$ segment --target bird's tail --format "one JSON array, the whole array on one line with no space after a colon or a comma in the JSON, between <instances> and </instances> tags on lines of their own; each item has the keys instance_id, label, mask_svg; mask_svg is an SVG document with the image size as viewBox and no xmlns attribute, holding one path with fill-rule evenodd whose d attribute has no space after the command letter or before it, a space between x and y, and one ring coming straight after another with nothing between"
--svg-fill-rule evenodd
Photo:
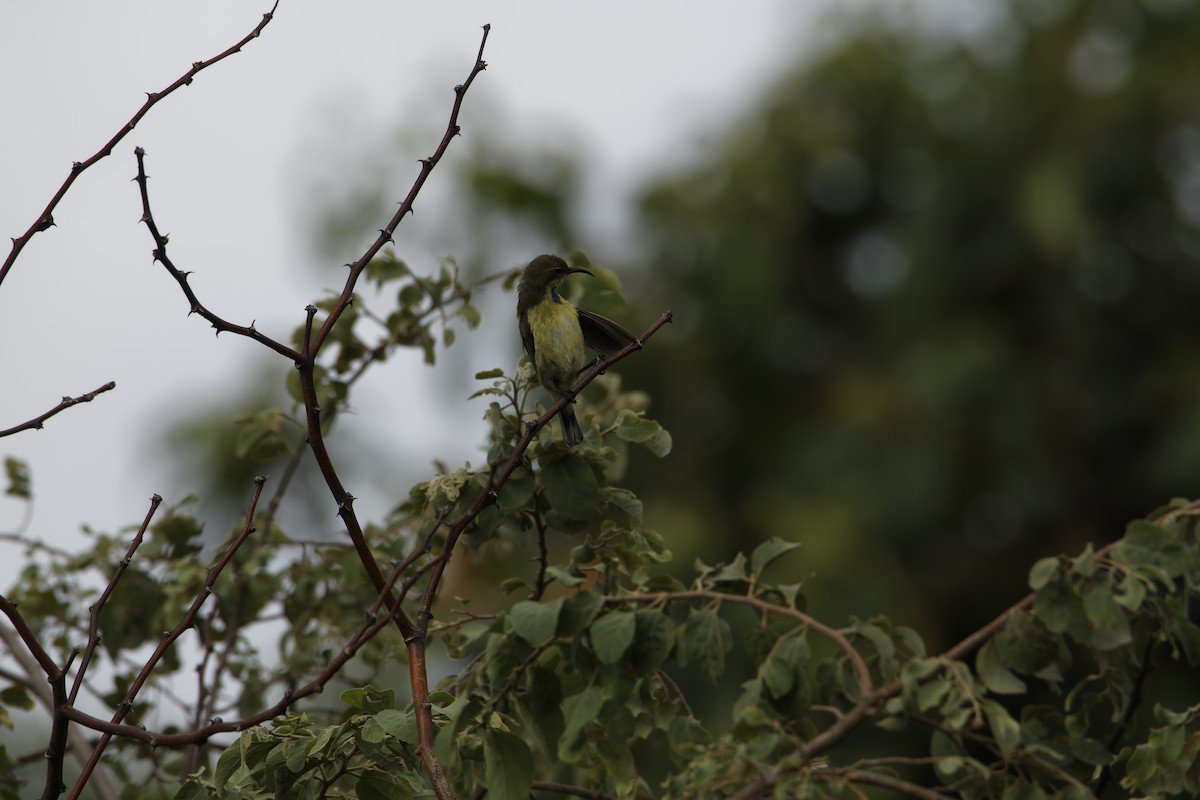
<instances>
[{"instance_id":1,"label":"bird's tail","mask_svg":"<svg viewBox=\"0 0 1200 800\"><path fill-rule=\"evenodd\" d=\"M564 441L568 447L573 447L579 444L583 441L583 434L576 416L572 407L568 404L560 411L559 415Z\"/></svg>"}]
</instances>

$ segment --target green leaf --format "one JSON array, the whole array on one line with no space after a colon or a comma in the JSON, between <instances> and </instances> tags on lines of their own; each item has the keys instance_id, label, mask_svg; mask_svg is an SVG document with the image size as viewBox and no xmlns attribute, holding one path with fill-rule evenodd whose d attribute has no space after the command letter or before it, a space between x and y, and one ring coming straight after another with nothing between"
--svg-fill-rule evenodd
<instances>
[{"instance_id":1,"label":"green leaf","mask_svg":"<svg viewBox=\"0 0 1200 800\"><path fill-rule=\"evenodd\" d=\"M514 603L510 613L514 632L523 639L531 644L537 645L547 641L555 635L561 610L565 599L560 597L547 602L540 602L527 600Z\"/></svg>"},{"instance_id":2,"label":"green leaf","mask_svg":"<svg viewBox=\"0 0 1200 800\"><path fill-rule=\"evenodd\" d=\"M1060 565L1060 559L1057 557L1048 557L1038 560L1031 568L1028 581L1030 588L1036 591L1042 588L1058 573Z\"/></svg>"},{"instance_id":3,"label":"green leaf","mask_svg":"<svg viewBox=\"0 0 1200 800\"><path fill-rule=\"evenodd\" d=\"M352 708L363 713L372 714L395 707L395 690L391 688L380 690L369 684L368 685L343 691L340 695L340 699Z\"/></svg>"},{"instance_id":4,"label":"green leaf","mask_svg":"<svg viewBox=\"0 0 1200 800\"><path fill-rule=\"evenodd\" d=\"M629 409L623 409L618 415L617 421L616 434L622 440L641 445L658 457L662 458L669 454L672 448L672 440L670 434L656 421L644 417Z\"/></svg>"},{"instance_id":5,"label":"green leaf","mask_svg":"<svg viewBox=\"0 0 1200 800\"><path fill-rule=\"evenodd\" d=\"M1119 585L1118 591L1114 598L1116 603L1132 612L1136 613L1140 608L1146 596L1146 586L1136 575L1127 572Z\"/></svg>"},{"instance_id":6,"label":"green leaf","mask_svg":"<svg viewBox=\"0 0 1200 800\"><path fill-rule=\"evenodd\" d=\"M383 255L373 258L368 264L365 271L367 279L372 281L381 286L387 282L399 279L412 273L405 262L396 257L395 253L387 250Z\"/></svg>"},{"instance_id":7,"label":"green leaf","mask_svg":"<svg viewBox=\"0 0 1200 800\"><path fill-rule=\"evenodd\" d=\"M783 555L801 546L799 542L793 542L774 537L755 548L751 556L751 571L756 575L760 574L772 563Z\"/></svg>"},{"instance_id":8,"label":"green leaf","mask_svg":"<svg viewBox=\"0 0 1200 800\"><path fill-rule=\"evenodd\" d=\"M480 325L482 318L481 313L477 307L465 300L457 312L466 322L469 328L474 329Z\"/></svg>"},{"instance_id":9,"label":"green leaf","mask_svg":"<svg viewBox=\"0 0 1200 800\"><path fill-rule=\"evenodd\" d=\"M810 657L810 651L806 637L800 636L791 636L779 643L770 654L760 670L764 684L772 696L777 699L782 698L792 691L806 666Z\"/></svg>"},{"instance_id":10,"label":"green leaf","mask_svg":"<svg viewBox=\"0 0 1200 800\"><path fill-rule=\"evenodd\" d=\"M23 687L13 685L6 688L0 692L0 703L7 707L29 710L34 707L34 701Z\"/></svg>"},{"instance_id":11,"label":"green leaf","mask_svg":"<svg viewBox=\"0 0 1200 800\"><path fill-rule=\"evenodd\" d=\"M391 770L367 769L358 775L355 784L355 797L359 800L396 800L413 796L410 792L406 791L407 785L401 782L401 776Z\"/></svg>"},{"instance_id":12,"label":"green leaf","mask_svg":"<svg viewBox=\"0 0 1200 800\"><path fill-rule=\"evenodd\" d=\"M529 798L533 780L533 757L527 745L520 738L508 732L489 727L484 732L484 757L486 764L486 784L489 800L525 800Z\"/></svg>"},{"instance_id":13,"label":"green leaf","mask_svg":"<svg viewBox=\"0 0 1200 800\"><path fill-rule=\"evenodd\" d=\"M493 369L482 371L475 373L474 378L477 380L490 380L502 378L504 377L504 370L500 368L493 368Z\"/></svg>"},{"instance_id":14,"label":"green leaf","mask_svg":"<svg viewBox=\"0 0 1200 800\"><path fill-rule=\"evenodd\" d=\"M724 671L725 653L732 649L733 639L731 627L712 610L694 611L678 631L678 651L683 664L697 672L699 676L715 684L718 676Z\"/></svg>"},{"instance_id":15,"label":"green leaf","mask_svg":"<svg viewBox=\"0 0 1200 800\"><path fill-rule=\"evenodd\" d=\"M1146 565L1157 567L1163 570L1173 579L1187 574L1191 565L1187 547L1169 530L1144 520L1136 520L1128 526L1124 537L1114 549L1114 557L1119 561L1133 566Z\"/></svg>"},{"instance_id":16,"label":"green leaf","mask_svg":"<svg viewBox=\"0 0 1200 800\"><path fill-rule=\"evenodd\" d=\"M1053 633L1066 633L1077 641L1086 641L1089 633L1089 627L1083 609L1081 600L1068 580L1060 575L1036 591L1033 610L1038 619Z\"/></svg>"},{"instance_id":17,"label":"green leaf","mask_svg":"<svg viewBox=\"0 0 1200 800\"><path fill-rule=\"evenodd\" d=\"M591 686L579 693L565 699L563 705L565 728L557 746L557 753L560 760L566 763L577 763L582 756L581 739L586 725L596 719L605 701L603 688L596 686Z\"/></svg>"},{"instance_id":18,"label":"green leaf","mask_svg":"<svg viewBox=\"0 0 1200 800\"><path fill-rule=\"evenodd\" d=\"M993 736L1002 753L1006 756L1011 756L1020 742L1021 732L1020 725L1001 704L994 700L986 699L980 703Z\"/></svg>"},{"instance_id":19,"label":"green leaf","mask_svg":"<svg viewBox=\"0 0 1200 800\"><path fill-rule=\"evenodd\" d=\"M512 511L524 508L532 498L536 488L536 484L533 475L525 470L513 474L501 488L498 494L497 504L501 510Z\"/></svg>"},{"instance_id":20,"label":"green leaf","mask_svg":"<svg viewBox=\"0 0 1200 800\"><path fill-rule=\"evenodd\" d=\"M920 685L917 690L915 699L917 710L921 712L926 712L941 705L952 689L958 685L948 676L939 676Z\"/></svg>"},{"instance_id":21,"label":"green leaf","mask_svg":"<svg viewBox=\"0 0 1200 800\"><path fill-rule=\"evenodd\" d=\"M1083 594L1082 603L1085 614L1092 626L1091 642L1093 646L1102 651L1111 650L1128 644L1133 641L1128 619L1121 610L1113 596L1111 584L1106 575L1105 580L1100 580Z\"/></svg>"},{"instance_id":22,"label":"green leaf","mask_svg":"<svg viewBox=\"0 0 1200 800\"><path fill-rule=\"evenodd\" d=\"M994 641L989 640L979 650L976 657L976 671L985 686L991 691L998 694L1022 694L1026 692L1028 686L1020 678L1001 662Z\"/></svg>"},{"instance_id":23,"label":"green leaf","mask_svg":"<svg viewBox=\"0 0 1200 800\"><path fill-rule=\"evenodd\" d=\"M591 520L599 509L599 485L593 468L580 456L569 453L558 457L546 457L542 459L542 481L545 488L545 496L553 508L569 520Z\"/></svg>"},{"instance_id":24,"label":"green leaf","mask_svg":"<svg viewBox=\"0 0 1200 800\"><path fill-rule=\"evenodd\" d=\"M559 618L559 623L557 631L559 635L571 637L578 635L590 625L603 606L604 601L602 596L587 590L582 590L566 599L562 607Z\"/></svg>"},{"instance_id":25,"label":"green leaf","mask_svg":"<svg viewBox=\"0 0 1200 800\"><path fill-rule=\"evenodd\" d=\"M232 744L219 756L214 775L214 785L219 791L244 765L243 758L245 751L245 745L249 742L250 732L245 732L237 741Z\"/></svg>"},{"instance_id":26,"label":"green leaf","mask_svg":"<svg viewBox=\"0 0 1200 800\"><path fill-rule=\"evenodd\" d=\"M550 566L546 571L547 575L556 580L566 588L576 588L585 582L585 578L577 572L568 567Z\"/></svg>"},{"instance_id":27,"label":"green leaf","mask_svg":"<svg viewBox=\"0 0 1200 800\"><path fill-rule=\"evenodd\" d=\"M377 713L374 718L382 729L398 740L411 744L419 743L415 713L411 708L401 711L397 709L384 709Z\"/></svg>"},{"instance_id":28,"label":"green leaf","mask_svg":"<svg viewBox=\"0 0 1200 800\"><path fill-rule=\"evenodd\" d=\"M617 611L609 613L592 624L590 631L592 648L600 662L606 664L614 664L621 660L634 639L636 624L634 612Z\"/></svg>"},{"instance_id":29,"label":"green leaf","mask_svg":"<svg viewBox=\"0 0 1200 800\"><path fill-rule=\"evenodd\" d=\"M8 485L4 494L28 500L32 498L31 475L27 462L8 455L5 459L5 471Z\"/></svg>"},{"instance_id":30,"label":"green leaf","mask_svg":"<svg viewBox=\"0 0 1200 800\"><path fill-rule=\"evenodd\" d=\"M630 663L635 675L645 675L656 669L669 658L675 642L675 629L670 619L658 611L647 609L641 609L635 613L635 638L630 654Z\"/></svg>"}]
</instances>

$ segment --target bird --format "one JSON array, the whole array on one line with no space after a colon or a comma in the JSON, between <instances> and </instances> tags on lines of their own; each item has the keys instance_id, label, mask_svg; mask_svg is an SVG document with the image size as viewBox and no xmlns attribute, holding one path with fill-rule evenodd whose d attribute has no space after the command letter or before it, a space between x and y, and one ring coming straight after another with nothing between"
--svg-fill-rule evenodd
<instances>
[{"instance_id":1,"label":"bird","mask_svg":"<svg viewBox=\"0 0 1200 800\"><path fill-rule=\"evenodd\" d=\"M559 294L558 287L567 276L579 273L594 276L588 269L570 266L559 256L546 254L535 257L524 270L518 286L517 316L522 343L540 384L553 395L565 397L570 401L559 413L564 443L571 448L583 442L583 434L573 409L574 397L571 389L576 378L588 364L585 346L605 356L611 356L638 338L612 320L575 306Z\"/></svg>"}]
</instances>

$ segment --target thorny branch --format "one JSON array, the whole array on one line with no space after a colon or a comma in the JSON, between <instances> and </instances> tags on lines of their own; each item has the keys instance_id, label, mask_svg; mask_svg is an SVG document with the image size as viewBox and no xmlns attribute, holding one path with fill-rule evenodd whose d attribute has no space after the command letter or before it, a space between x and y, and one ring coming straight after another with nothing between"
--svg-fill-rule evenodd
<instances>
[{"instance_id":1,"label":"thorny branch","mask_svg":"<svg viewBox=\"0 0 1200 800\"><path fill-rule=\"evenodd\" d=\"M0 430L0 439L24 430L35 429L42 429L44 422L59 413L77 404L90 402L99 394L112 390L117 385L111 381L94 390L77 397L64 397L59 404L46 412L30 420L5 430Z\"/></svg>"},{"instance_id":2,"label":"thorny branch","mask_svg":"<svg viewBox=\"0 0 1200 800\"><path fill-rule=\"evenodd\" d=\"M376 239L350 267L341 295L318 329L314 330L315 307L308 306L302 345L298 351L257 331L253 325L239 326L224 320L202 304L188 283L188 274L175 266L167 253L168 237L161 233L151 211L143 149L135 149L138 166L137 181L143 208L143 219L155 243L154 258L164 266L179 285L190 304L190 311L206 319L218 332L227 331L248 337L293 361L297 369L306 418L307 441L365 571L388 609L384 624L394 621L415 656L410 662L410 667L418 727L421 737L420 753L436 794L444 800L453 796L433 752L433 726L428 694L423 641L426 625L410 620L392 589L401 574L396 570L390 579L385 577L372 553L353 507L354 498L343 485L326 446L321 425L322 410L317 391L315 372L317 358L332 329L353 300L357 281L375 255L389 242L402 219L412 211L414 200L460 130L458 119L465 94L475 79L486 67L483 55L491 25L485 25L475 62L466 80L454 89L455 97L446 131L432 155L421 160L421 168L405 199Z\"/></svg>"},{"instance_id":3,"label":"thorny branch","mask_svg":"<svg viewBox=\"0 0 1200 800\"><path fill-rule=\"evenodd\" d=\"M206 60L194 62L188 70L171 84L160 91L147 94L147 99L134 115L97 151L89 158L81 162L74 162L65 180L39 216L22 235L13 239L10 252L0 269L0 283L2 283L21 252L35 234L45 231L55 225L53 214L59 203L81 174L97 162L111 154L114 147L125 138L156 104L183 86L190 85L196 74L218 62L236 53L258 36L272 19L278 4L277 0L270 10L264 14L258 25L239 41L222 52Z\"/></svg>"},{"instance_id":4,"label":"thorny branch","mask_svg":"<svg viewBox=\"0 0 1200 800\"><path fill-rule=\"evenodd\" d=\"M138 146L135 151L138 168L135 180L138 185L143 210L142 221L147 227L155 243L153 258L163 265L177 282L190 303L189 314L194 313L208 321L217 332L229 332L250 338L292 360L297 360L301 357L298 352L280 342L257 331L253 322L247 327L228 322L211 311L201 303L188 282L189 273L177 268L167 254L168 237L161 233L151 211L148 189L148 176L145 170L145 151Z\"/></svg>"}]
</instances>

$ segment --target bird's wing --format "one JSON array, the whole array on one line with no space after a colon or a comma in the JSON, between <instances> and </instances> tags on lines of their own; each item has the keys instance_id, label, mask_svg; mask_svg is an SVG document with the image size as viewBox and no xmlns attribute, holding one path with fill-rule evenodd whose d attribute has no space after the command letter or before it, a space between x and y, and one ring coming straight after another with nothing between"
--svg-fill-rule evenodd
<instances>
[{"instance_id":1,"label":"bird's wing","mask_svg":"<svg viewBox=\"0 0 1200 800\"><path fill-rule=\"evenodd\" d=\"M636 337L617 323L605 317L582 309L578 309L579 321L586 345L590 348L605 355L612 355L632 342L636 341ZM531 344L527 344L527 348L532 349Z\"/></svg>"},{"instance_id":2,"label":"bird's wing","mask_svg":"<svg viewBox=\"0 0 1200 800\"><path fill-rule=\"evenodd\" d=\"M531 364L536 364L535 357L535 343L533 334L529 323L527 314L521 314L519 317L519 330L525 351Z\"/></svg>"}]
</instances>

